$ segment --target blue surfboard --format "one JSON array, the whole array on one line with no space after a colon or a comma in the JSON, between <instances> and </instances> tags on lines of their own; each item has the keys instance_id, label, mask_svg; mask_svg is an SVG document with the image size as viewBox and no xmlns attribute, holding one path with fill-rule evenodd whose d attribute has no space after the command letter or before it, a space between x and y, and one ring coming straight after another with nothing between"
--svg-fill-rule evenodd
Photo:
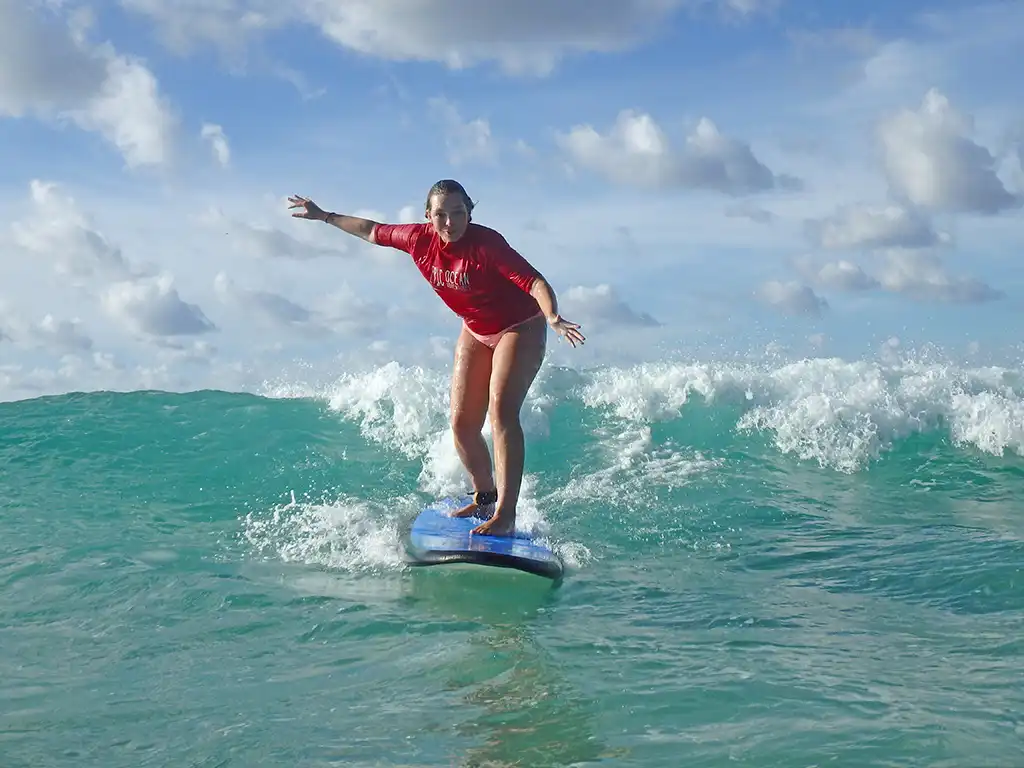
<instances>
[{"instance_id":1,"label":"blue surfboard","mask_svg":"<svg viewBox=\"0 0 1024 768\"><path fill-rule=\"evenodd\" d=\"M530 534L519 530L509 536L471 535L470 531L485 520L478 517L452 517L451 513L471 502L469 495L439 500L422 509L414 521L407 539L407 548L413 565L434 565L450 563L464 563L516 569L559 581L563 574L563 563L551 549L535 541Z\"/></svg>"}]
</instances>

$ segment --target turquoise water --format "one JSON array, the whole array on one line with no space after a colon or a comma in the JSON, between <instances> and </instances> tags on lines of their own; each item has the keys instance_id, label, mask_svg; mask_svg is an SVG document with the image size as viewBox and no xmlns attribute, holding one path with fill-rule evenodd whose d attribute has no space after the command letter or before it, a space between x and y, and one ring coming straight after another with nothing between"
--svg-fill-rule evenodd
<instances>
[{"instance_id":1,"label":"turquoise water","mask_svg":"<svg viewBox=\"0 0 1024 768\"><path fill-rule=\"evenodd\" d=\"M1024 382L1019 371L816 359L786 366L669 365L577 372L546 368L527 405L528 473L520 520L562 554L569 572L561 586L501 569L406 568L400 538L421 504L464 486L446 428L446 373L390 365L316 387L269 385L260 393L137 392L64 395L0 404L0 649L0 766L25 766L1007 766L1024 764Z\"/></svg>"}]
</instances>

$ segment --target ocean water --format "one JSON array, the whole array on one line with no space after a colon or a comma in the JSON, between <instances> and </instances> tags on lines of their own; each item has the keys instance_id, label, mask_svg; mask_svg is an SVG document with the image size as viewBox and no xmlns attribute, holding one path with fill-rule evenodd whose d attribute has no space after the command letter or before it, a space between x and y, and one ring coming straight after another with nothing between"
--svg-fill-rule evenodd
<instances>
[{"instance_id":1,"label":"ocean water","mask_svg":"<svg viewBox=\"0 0 1024 768\"><path fill-rule=\"evenodd\" d=\"M447 429L447 372L388 364L311 387L300 380L267 384L256 392L103 392L71 394L0 403L0 766L74 766L1024 766L1024 377L1019 369L812 358L787 364L675 363L582 371L545 367L524 409L529 454L519 523L551 543L569 568L562 584L495 568L409 568L403 560L402 534L425 501L465 487Z\"/></svg>"}]
</instances>

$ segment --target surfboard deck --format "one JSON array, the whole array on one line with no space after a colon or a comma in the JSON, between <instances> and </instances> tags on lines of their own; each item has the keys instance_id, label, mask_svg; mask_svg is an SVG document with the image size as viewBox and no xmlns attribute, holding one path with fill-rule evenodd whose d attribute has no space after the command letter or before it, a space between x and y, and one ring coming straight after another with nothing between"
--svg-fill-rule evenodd
<instances>
[{"instance_id":1,"label":"surfboard deck","mask_svg":"<svg viewBox=\"0 0 1024 768\"><path fill-rule=\"evenodd\" d=\"M552 550L534 540L530 534L518 530L511 536L470 535L470 531L485 520L478 517L452 518L451 513L472 501L467 495L440 499L422 509L414 521L407 539L407 548L412 564L421 566L459 563L516 569L555 580L560 580L563 574L563 563Z\"/></svg>"}]
</instances>

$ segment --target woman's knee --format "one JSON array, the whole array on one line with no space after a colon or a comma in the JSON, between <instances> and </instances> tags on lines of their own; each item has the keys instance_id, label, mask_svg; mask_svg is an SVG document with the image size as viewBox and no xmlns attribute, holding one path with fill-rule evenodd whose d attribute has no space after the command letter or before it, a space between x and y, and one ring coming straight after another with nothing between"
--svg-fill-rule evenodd
<instances>
[{"instance_id":1,"label":"woman's knee","mask_svg":"<svg viewBox=\"0 0 1024 768\"><path fill-rule=\"evenodd\" d=\"M452 431L456 439L462 441L473 438L477 435L481 433L486 417L486 412L480 414L470 413L464 410L458 410L452 413L451 424Z\"/></svg>"},{"instance_id":2,"label":"woman's knee","mask_svg":"<svg viewBox=\"0 0 1024 768\"><path fill-rule=\"evenodd\" d=\"M489 380L491 372L491 352L467 336L465 330L458 343L451 385L451 403L450 424L457 438L470 439L481 431L487 417Z\"/></svg>"},{"instance_id":3,"label":"woman's knee","mask_svg":"<svg viewBox=\"0 0 1024 768\"><path fill-rule=\"evenodd\" d=\"M520 413L522 405L522 398L508 394L500 389L490 397L489 412L493 431L499 431L520 428Z\"/></svg>"}]
</instances>

